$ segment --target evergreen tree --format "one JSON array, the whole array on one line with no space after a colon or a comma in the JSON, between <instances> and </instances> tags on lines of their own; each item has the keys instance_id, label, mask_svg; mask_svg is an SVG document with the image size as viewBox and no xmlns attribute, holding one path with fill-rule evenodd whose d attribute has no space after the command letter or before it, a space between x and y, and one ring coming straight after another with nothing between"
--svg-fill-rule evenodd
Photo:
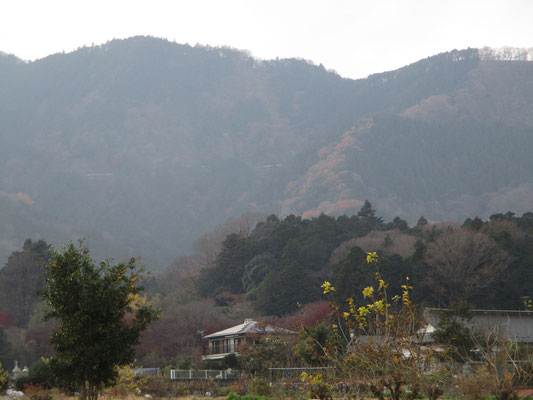
<instances>
[{"instance_id":1,"label":"evergreen tree","mask_svg":"<svg viewBox=\"0 0 533 400\"><path fill-rule=\"evenodd\" d=\"M52 259L46 268L46 282L43 294L48 308L45 318L56 318L59 322L58 330L51 336L50 340L54 347L55 355L51 362L51 367L59 381L68 387L81 387L81 400L96 399L101 388L114 382L117 377L116 367L134 362L134 347L139 341L140 334L150 322L157 318L157 310L136 300L143 289L137 282L140 276L134 258L127 262L110 265L109 261L103 261L96 265L90 257L88 249L82 244L77 249L72 243L59 252L53 251Z\"/></svg>"},{"instance_id":2,"label":"evergreen tree","mask_svg":"<svg viewBox=\"0 0 533 400\"><path fill-rule=\"evenodd\" d=\"M8 313L14 320L15 325L22 327L26 326L36 306L40 300L38 292L42 290L44 283L43 278L45 265L47 264L50 255L49 250L49 245L45 242L41 240L33 243L31 239L27 239L24 243L22 251L13 252L4 268L0 270L0 312Z\"/></svg>"},{"instance_id":3,"label":"evergreen tree","mask_svg":"<svg viewBox=\"0 0 533 400\"><path fill-rule=\"evenodd\" d=\"M363 205L359 211L357 215L359 217L371 218L375 218L376 211L368 200L365 200L364 204Z\"/></svg>"},{"instance_id":4,"label":"evergreen tree","mask_svg":"<svg viewBox=\"0 0 533 400\"><path fill-rule=\"evenodd\" d=\"M423 216L420 216L420 217L417 222L416 226L420 228L428 224L428 223L427 219Z\"/></svg>"}]
</instances>

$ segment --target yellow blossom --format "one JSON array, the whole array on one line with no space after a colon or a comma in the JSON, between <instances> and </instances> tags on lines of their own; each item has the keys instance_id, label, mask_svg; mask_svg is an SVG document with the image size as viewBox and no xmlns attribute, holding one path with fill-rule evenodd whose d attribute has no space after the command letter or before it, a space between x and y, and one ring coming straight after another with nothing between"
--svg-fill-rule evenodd
<instances>
[{"instance_id":1,"label":"yellow blossom","mask_svg":"<svg viewBox=\"0 0 533 400\"><path fill-rule=\"evenodd\" d=\"M326 294L330 292L334 292L335 290L336 289L332 286L331 286L330 282L326 281L320 286L324 289L323 293Z\"/></svg>"},{"instance_id":2,"label":"yellow blossom","mask_svg":"<svg viewBox=\"0 0 533 400\"><path fill-rule=\"evenodd\" d=\"M367 263L377 263L378 261L378 256L376 252L368 252L367 255Z\"/></svg>"},{"instance_id":3,"label":"yellow blossom","mask_svg":"<svg viewBox=\"0 0 533 400\"><path fill-rule=\"evenodd\" d=\"M374 306L378 311L382 312L384 309L384 305L383 300L379 300L374 303Z\"/></svg>"},{"instance_id":4,"label":"yellow blossom","mask_svg":"<svg viewBox=\"0 0 533 400\"><path fill-rule=\"evenodd\" d=\"M369 314L370 312L370 310L366 307L362 306L358 308L358 310L359 316L363 317Z\"/></svg>"},{"instance_id":5,"label":"yellow blossom","mask_svg":"<svg viewBox=\"0 0 533 400\"><path fill-rule=\"evenodd\" d=\"M371 298L373 296L374 288L370 286L367 286L362 292L363 295L366 299L366 297Z\"/></svg>"}]
</instances>

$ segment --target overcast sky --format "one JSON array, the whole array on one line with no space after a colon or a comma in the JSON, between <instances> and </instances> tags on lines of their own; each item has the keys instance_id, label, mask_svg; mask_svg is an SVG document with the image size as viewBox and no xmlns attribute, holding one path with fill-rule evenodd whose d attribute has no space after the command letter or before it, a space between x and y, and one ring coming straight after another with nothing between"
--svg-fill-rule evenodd
<instances>
[{"instance_id":1,"label":"overcast sky","mask_svg":"<svg viewBox=\"0 0 533 400\"><path fill-rule=\"evenodd\" d=\"M25 60L32 60L63 51L69 52L83 45L101 44L114 38L125 38L136 35L150 35L189 44L225 45L250 51L256 57L266 59L274 58L301 57L335 70L344 77L358 78L373 73L394 69L429 56L456 48L491 46L533 47L533 0L354 0L348 1L322 0L193 0L187 1L171 0L1 0L0 5L0 51L13 54Z\"/></svg>"}]
</instances>

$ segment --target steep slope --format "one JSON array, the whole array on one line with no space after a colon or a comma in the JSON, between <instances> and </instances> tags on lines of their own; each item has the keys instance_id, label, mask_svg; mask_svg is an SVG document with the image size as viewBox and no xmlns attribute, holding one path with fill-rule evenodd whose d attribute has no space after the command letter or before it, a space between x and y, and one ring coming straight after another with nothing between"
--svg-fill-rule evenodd
<instances>
[{"instance_id":1,"label":"steep slope","mask_svg":"<svg viewBox=\"0 0 533 400\"><path fill-rule=\"evenodd\" d=\"M412 220L417 215L425 215L435 220L449 219L461 221L469 215L480 215L484 217L496 212L510 209L521 213L533 209L533 159L530 152L533 147L533 63L525 61L502 61L488 60L479 62L477 66L461 77L461 84L423 99L413 106L363 119L330 143L315 152L315 161L303 175L287 185L283 209L312 217L322 212L339 213L358 207L365 198L372 199L377 208L389 216L397 215Z\"/></svg>"},{"instance_id":2,"label":"steep slope","mask_svg":"<svg viewBox=\"0 0 533 400\"><path fill-rule=\"evenodd\" d=\"M532 170L524 154L531 144L531 63L481 60L477 49L444 53L397 70L354 82L301 60L257 61L241 51L223 48L193 47L145 37L135 37L23 64L13 56L0 55L0 190L9 194L25 193L34 203L7 207L10 224L18 228L0 232L0 258L21 245L24 236L44 239L55 244L87 234L95 247L95 256L142 256L147 264L158 269L189 248L195 237L229 217L252 211L316 214L321 212L350 213L368 197L385 215L398 214L413 221L423 212L428 218L455 218L465 215L485 214L492 206L514 205L522 192L528 198ZM471 144L454 157L465 137ZM477 154L475 167L469 164L471 152ZM529 208L529 200L519 206Z\"/></svg>"}]
</instances>

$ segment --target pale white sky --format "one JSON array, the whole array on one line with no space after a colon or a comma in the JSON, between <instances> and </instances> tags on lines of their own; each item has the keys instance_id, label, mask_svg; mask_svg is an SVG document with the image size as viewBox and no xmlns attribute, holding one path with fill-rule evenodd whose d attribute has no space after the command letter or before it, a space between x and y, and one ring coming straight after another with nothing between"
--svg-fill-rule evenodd
<instances>
[{"instance_id":1,"label":"pale white sky","mask_svg":"<svg viewBox=\"0 0 533 400\"><path fill-rule=\"evenodd\" d=\"M180 43L222 45L249 50L254 56L265 59L275 58L301 57L335 70L343 76L357 78L373 73L394 69L429 56L456 48L491 46L533 47L533 0L271 0L149 0L0 0L0 51L13 54L25 60L31 60L62 51L69 52L83 45L100 44L115 38L125 38L136 35L149 35L166 38Z\"/></svg>"}]
</instances>

